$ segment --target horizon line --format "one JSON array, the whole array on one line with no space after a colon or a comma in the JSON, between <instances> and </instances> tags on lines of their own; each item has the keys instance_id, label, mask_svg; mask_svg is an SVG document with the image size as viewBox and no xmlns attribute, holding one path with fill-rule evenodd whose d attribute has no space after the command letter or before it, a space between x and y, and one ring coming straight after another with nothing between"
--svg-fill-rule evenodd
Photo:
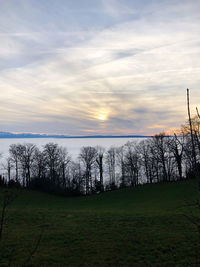
<instances>
[{"instance_id":1,"label":"horizon line","mask_svg":"<svg viewBox=\"0 0 200 267\"><path fill-rule=\"evenodd\" d=\"M137 134L119 135L113 135L107 134L109 135L104 134L88 135L72 135L58 134L54 134L36 133L24 133L8 132L4 132L0 131L0 138L17 138L15 137L22 138L120 138L133 137L131 138L138 137L151 137L154 135L141 135Z\"/></svg>"}]
</instances>

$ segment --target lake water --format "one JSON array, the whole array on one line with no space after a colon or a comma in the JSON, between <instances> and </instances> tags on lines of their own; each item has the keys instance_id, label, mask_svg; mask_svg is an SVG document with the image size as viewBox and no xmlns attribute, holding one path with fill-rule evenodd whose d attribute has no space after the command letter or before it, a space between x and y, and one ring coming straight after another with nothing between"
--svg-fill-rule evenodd
<instances>
[{"instance_id":1,"label":"lake water","mask_svg":"<svg viewBox=\"0 0 200 267\"><path fill-rule=\"evenodd\" d=\"M7 138L3 138L1 139L0 140L0 152L2 156L0 162L1 162L0 167L0 172L2 173L4 168L3 168L2 164L4 163L4 159L9 156L9 146L12 144L18 144L31 143L35 144L38 148L43 148L44 145L50 142L56 143L60 146L67 148L67 150L72 158L72 159L76 159L76 158L79 154L81 147L86 146L90 146L94 147L98 145L103 147L107 150L108 149L112 146L118 147L122 145L123 145L129 141L133 141L138 142L144 139L145 138Z\"/></svg>"},{"instance_id":2,"label":"lake water","mask_svg":"<svg viewBox=\"0 0 200 267\"><path fill-rule=\"evenodd\" d=\"M67 149L69 153L73 158L77 157L80 151L81 147L86 146L101 146L105 148L105 149L109 149L112 146L118 147L122 145L123 145L129 141L135 141L137 142L142 140L145 138L11 138L6 139L8 138L3 138L1 139L0 140L0 153L4 156L2 157L7 157L8 155L9 146L12 144L18 144L31 143L35 144L38 148L41 148L46 144L50 142L56 143L60 146L67 148Z\"/></svg>"}]
</instances>

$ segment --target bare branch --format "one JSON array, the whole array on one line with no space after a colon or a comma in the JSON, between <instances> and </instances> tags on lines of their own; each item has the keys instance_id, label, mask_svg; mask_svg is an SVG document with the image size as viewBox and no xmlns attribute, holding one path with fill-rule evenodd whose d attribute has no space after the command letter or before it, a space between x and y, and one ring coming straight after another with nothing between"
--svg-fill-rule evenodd
<instances>
[{"instance_id":1,"label":"bare branch","mask_svg":"<svg viewBox=\"0 0 200 267\"><path fill-rule=\"evenodd\" d=\"M25 260L23 265L21 266L23 267L27 266L27 265L31 260L31 259L35 254L38 249L39 246L43 235L44 233L44 229L41 229L41 231L38 237L37 238L35 245L30 252L26 260Z\"/></svg>"}]
</instances>

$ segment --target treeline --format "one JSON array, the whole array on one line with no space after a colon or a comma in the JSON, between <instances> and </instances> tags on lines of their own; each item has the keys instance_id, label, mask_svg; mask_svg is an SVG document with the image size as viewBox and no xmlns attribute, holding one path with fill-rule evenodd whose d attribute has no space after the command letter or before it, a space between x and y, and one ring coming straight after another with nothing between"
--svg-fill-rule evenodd
<instances>
[{"instance_id":1,"label":"treeline","mask_svg":"<svg viewBox=\"0 0 200 267\"><path fill-rule=\"evenodd\" d=\"M139 184L150 183L155 183L180 180L194 177L197 170L195 168L199 169L200 149L200 120L196 117L192 119L193 129L193 141L191 137L188 125L182 126L178 135L168 136L164 133L157 134L153 137L145 139L140 142L130 141L120 147L112 147L106 151L103 147L82 147L77 160L72 160L66 148L61 147L54 143L48 143L41 149L30 143L26 144L11 144L9 150L9 156L6 160L4 167L6 173L4 178L1 175L0 184L7 186L15 186L55 193L73 195L98 193L107 190L112 190L124 187L133 187ZM196 162L194 165L193 152L193 144L195 147L195 158Z\"/></svg>"}]
</instances>

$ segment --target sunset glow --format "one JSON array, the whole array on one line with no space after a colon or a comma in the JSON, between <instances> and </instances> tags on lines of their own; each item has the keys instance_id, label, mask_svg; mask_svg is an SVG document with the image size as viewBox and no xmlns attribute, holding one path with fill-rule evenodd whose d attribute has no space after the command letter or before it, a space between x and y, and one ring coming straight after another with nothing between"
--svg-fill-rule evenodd
<instances>
[{"instance_id":1,"label":"sunset glow","mask_svg":"<svg viewBox=\"0 0 200 267\"><path fill-rule=\"evenodd\" d=\"M191 88L191 108L195 113L195 108L200 102L200 49L199 45L200 39L199 29L200 21L199 13L200 7L200 2L195 0L155 1L104 0L90 1L73 1L8 0L0 2L0 88L1 92L0 101L0 131L53 133L71 135L82 135L86 132L101 134L121 134L131 133L136 134L153 134L161 130L167 131L172 128L178 127L185 121L187 114L185 104L186 88Z\"/></svg>"},{"instance_id":2,"label":"sunset glow","mask_svg":"<svg viewBox=\"0 0 200 267\"><path fill-rule=\"evenodd\" d=\"M99 120L104 121L106 120L106 116L104 115L100 115L98 118Z\"/></svg>"}]
</instances>

